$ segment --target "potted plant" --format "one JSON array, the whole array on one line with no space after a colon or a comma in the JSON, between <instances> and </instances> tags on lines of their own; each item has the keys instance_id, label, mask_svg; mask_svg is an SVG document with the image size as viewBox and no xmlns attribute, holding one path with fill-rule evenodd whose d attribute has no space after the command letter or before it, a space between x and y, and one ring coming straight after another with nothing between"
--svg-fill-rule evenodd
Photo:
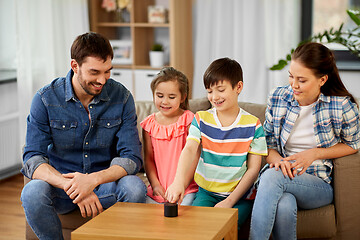
<instances>
[{"instance_id":1,"label":"potted plant","mask_svg":"<svg viewBox=\"0 0 360 240\"><path fill-rule=\"evenodd\" d=\"M340 26L339 29L335 30L332 27L330 30L326 30L322 33L317 34L299 43L298 46L311 41L316 41L322 43L337 43L342 45L346 47L351 53L360 58L360 31L359 33L360 27L360 12L355 10L347 10L347 13L351 19L356 25L356 27L352 29L343 31L343 22ZM280 59L277 64L273 65L269 70L280 70L284 68L291 60L291 55L295 49L291 49L291 53L287 54L286 59Z\"/></svg>"},{"instance_id":2,"label":"potted plant","mask_svg":"<svg viewBox=\"0 0 360 240\"><path fill-rule=\"evenodd\" d=\"M150 53L149 51L150 63L151 67L160 67L164 66L164 52L163 45L159 43L155 43L152 47Z\"/></svg>"}]
</instances>

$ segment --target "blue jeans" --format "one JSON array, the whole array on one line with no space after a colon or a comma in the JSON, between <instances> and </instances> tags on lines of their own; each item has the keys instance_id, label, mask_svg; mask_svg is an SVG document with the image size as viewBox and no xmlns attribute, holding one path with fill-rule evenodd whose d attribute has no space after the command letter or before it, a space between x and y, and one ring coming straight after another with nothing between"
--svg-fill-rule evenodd
<instances>
[{"instance_id":1,"label":"blue jeans","mask_svg":"<svg viewBox=\"0 0 360 240\"><path fill-rule=\"evenodd\" d=\"M284 239L289 240L296 239L297 208L308 209L312 209L321 207L330 204L333 199L333 191L332 186L316 176L305 173L299 176L295 176L292 180L284 176L281 170L277 171L273 168L266 170L260 177L260 181L252 212L250 232L250 239L255 240L260 240L269 239L272 232L274 239Z\"/></svg>"},{"instance_id":2,"label":"blue jeans","mask_svg":"<svg viewBox=\"0 0 360 240\"><path fill-rule=\"evenodd\" d=\"M37 236L40 240L45 239L53 240L58 239L63 239L61 223L57 214L64 214L72 211L76 209L77 205L72 203L72 199L70 199L63 189L56 188L44 181L40 180L32 180L24 186L21 196L22 205L24 209L26 218L27 221ZM115 182L106 183L99 186L93 190L98 197L104 209L108 208L117 202L145 202L146 196L146 187L141 179L134 175L128 175Z\"/></svg>"}]
</instances>

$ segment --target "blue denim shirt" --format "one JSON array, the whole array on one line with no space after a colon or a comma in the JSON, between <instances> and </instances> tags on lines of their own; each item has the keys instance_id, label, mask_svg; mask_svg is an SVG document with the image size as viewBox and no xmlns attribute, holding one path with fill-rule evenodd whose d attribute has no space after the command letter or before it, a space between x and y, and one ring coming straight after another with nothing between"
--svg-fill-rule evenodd
<instances>
[{"instance_id":1,"label":"blue denim shirt","mask_svg":"<svg viewBox=\"0 0 360 240\"><path fill-rule=\"evenodd\" d=\"M72 86L73 71L71 69L65 78L58 78L37 92L33 99L29 115L27 119L27 132L23 158L24 165L21 172L30 179L37 167L43 163L48 163L61 173L77 172L86 173L96 172L107 168L115 164L124 168L128 174L136 174L142 166L141 149L141 144L139 140L137 126L137 119L134 101L130 92L121 84L111 79L107 81L99 95L94 97L88 108L91 120L85 108L75 95Z\"/></svg>"}]
</instances>

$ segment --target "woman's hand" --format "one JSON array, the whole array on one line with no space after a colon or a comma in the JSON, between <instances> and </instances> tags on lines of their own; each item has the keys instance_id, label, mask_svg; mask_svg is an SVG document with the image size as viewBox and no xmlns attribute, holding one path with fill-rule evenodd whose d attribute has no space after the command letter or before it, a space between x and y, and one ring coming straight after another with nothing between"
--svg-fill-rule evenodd
<instances>
[{"instance_id":1,"label":"woman's hand","mask_svg":"<svg viewBox=\"0 0 360 240\"><path fill-rule=\"evenodd\" d=\"M285 158L283 160L287 162L292 161L291 166L292 172L295 177L296 174L300 175L303 174L306 170L314 161L318 159L317 154L317 148L313 148L313 149L306 150L295 154ZM298 169L301 169L300 173L299 171L298 173Z\"/></svg>"},{"instance_id":2,"label":"woman's hand","mask_svg":"<svg viewBox=\"0 0 360 240\"><path fill-rule=\"evenodd\" d=\"M293 179L294 177L291 167L291 163L287 161L284 161L280 156L279 159L274 161L271 163L269 163L269 168L275 168L276 172L277 171L280 169L285 177L288 176L289 176L289 178Z\"/></svg>"},{"instance_id":3,"label":"woman's hand","mask_svg":"<svg viewBox=\"0 0 360 240\"><path fill-rule=\"evenodd\" d=\"M278 162L278 166L279 167L275 166L276 171L277 170L280 168L283 173L283 174L286 178L287 175L290 179L293 179L295 175L294 175L292 170L291 163L287 161L284 161L284 159L282 159ZM274 164L276 165L276 163Z\"/></svg>"}]
</instances>

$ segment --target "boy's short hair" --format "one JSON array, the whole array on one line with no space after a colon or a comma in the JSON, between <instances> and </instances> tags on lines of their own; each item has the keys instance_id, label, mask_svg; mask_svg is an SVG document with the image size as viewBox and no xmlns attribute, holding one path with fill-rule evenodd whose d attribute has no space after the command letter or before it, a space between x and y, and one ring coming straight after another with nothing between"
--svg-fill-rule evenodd
<instances>
[{"instance_id":1,"label":"boy's short hair","mask_svg":"<svg viewBox=\"0 0 360 240\"><path fill-rule=\"evenodd\" d=\"M243 74L242 69L239 63L236 61L226 57L227 58L221 58L216 60L212 62L205 72L203 78L205 88L207 89L216 84L220 81L226 80L230 81L231 84L233 88L238 84L238 82L243 81Z\"/></svg>"},{"instance_id":2,"label":"boy's short hair","mask_svg":"<svg viewBox=\"0 0 360 240\"><path fill-rule=\"evenodd\" d=\"M88 32L78 36L74 41L71 47L71 58L73 59L81 66L85 59L85 58L90 56L100 58L105 62L109 57L113 60L113 50L111 45L108 39L98 33L92 32Z\"/></svg>"}]
</instances>

